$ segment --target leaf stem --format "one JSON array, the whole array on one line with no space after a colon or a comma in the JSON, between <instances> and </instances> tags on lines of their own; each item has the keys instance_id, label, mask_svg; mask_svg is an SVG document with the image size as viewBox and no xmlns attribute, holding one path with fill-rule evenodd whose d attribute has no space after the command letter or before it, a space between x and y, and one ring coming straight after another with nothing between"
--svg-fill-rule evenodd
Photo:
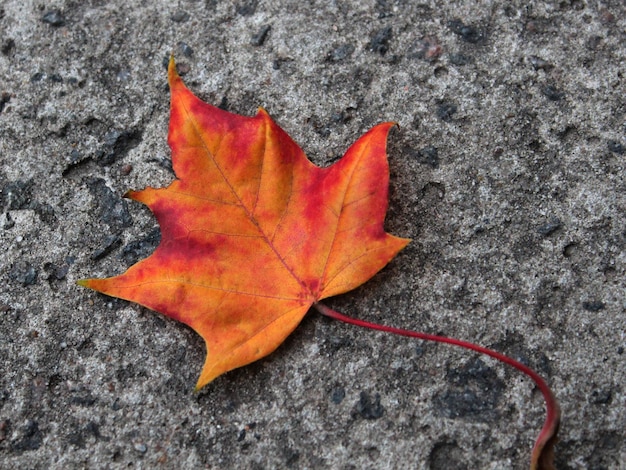
<instances>
[{"instance_id":1,"label":"leaf stem","mask_svg":"<svg viewBox=\"0 0 626 470\"><path fill-rule=\"evenodd\" d=\"M532 452L530 470L547 470L553 468L553 447L556 442L561 413L559 405L553 393L542 377L529 367L503 354L481 346L462 340L382 325L361 320L346 316L316 301L313 305L320 314L350 324L362 327L423 340L439 342L468 349L490 356L511 366L530 377L535 383L543 395L546 405L547 415L540 433L537 438Z\"/></svg>"}]
</instances>

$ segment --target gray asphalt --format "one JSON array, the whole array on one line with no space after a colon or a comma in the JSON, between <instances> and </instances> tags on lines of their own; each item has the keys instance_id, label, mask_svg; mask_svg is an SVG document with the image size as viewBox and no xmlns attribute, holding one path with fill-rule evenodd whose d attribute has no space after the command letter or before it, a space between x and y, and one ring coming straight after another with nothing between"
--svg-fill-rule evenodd
<instances>
[{"instance_id":1,"label":"gray asphalt","mask_svg":"<svg viewBox=\"0 0 626 470\"><path fill-rule=\"evenodd\" d=\"M173 51L188 86L203 99L238 114L253 115L260 105L300 144L313 162L324 167L337 160L362 133L381 121L397 121L388 146L391 176L387 231L414 241L378 276L353 292L327 301L333 308L362 319L475 341L530 364L548 380L562 405L564 417L556 461L559 469L620 469L626 462L625 334L626 158L626 9L622 1L380 1L311 2L266 0L153 2L127 1L46 2L3 0L0 15L0 468L72 468L523 469L544 416L542 398L530 381L506 366L461 350L358 329L311 314L275 353L255 364L224 375L197 394L192 391L205 357L203 340L186 327L136 305L99 295L75 285L77 279L118 274L153 251L159 240L158 223L143 205L121 198L126 190L165 186L174 178L166 139L169 107L165 63Z\"/></svg>"}]
</instances>

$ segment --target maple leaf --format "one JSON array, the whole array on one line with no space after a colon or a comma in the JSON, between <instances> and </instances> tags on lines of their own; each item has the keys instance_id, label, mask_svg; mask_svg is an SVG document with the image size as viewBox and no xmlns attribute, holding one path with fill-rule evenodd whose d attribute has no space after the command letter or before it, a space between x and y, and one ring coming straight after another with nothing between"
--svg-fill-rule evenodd
<instances>
[{"instance_id":1,"label":"maple leaf","mask_svg":"<svg viewBox=\"0 0 626 470\"><path fill-rule=\"evenodd\" d=\"M315 167L297 145L262 109L252 118L229 113L201 101L188 90L177 73L172 58L168 73L171 96L171 112L168 141L172 151L172 162L177 179L166 188L129 191L125 196L148 205L161 226L162 240L154 253L127 270L124 274L110 278L80 280L79 284L103 293L138 303L188 325L205 339L207 355L195 389L201 388L221 374L260 359L275 350L296 327L313 304L321 299L346 292L360 285L385 266L410 240L387 234L383 227L388 198L388 167L386 155L386 138L393 123L381 123L359 138L339 161L327 168Z\"/></svg>"},{"instance_id":2,"label":"maple leaf","mask_svg":"<svg viewBox=\"0 0 626 470\"><path fill-rule=\"evenodd\" d=\"M547 417L532 451L530 470L553 470L554 449L560 422L560 406L545 381L528 366L495 351L461 340L380 325L348 317L321 304L319 300L352 290L380 271L410 240L386 234L383 227L387 204L389 174L386 153L386 138L393 123L380 123L357 140L340 161L327 168L315 167L287 134L262 109L252 118L232 114L200 101L185 87L171 58L168 73L171 96L171 113L168 142L172 150L172 162L177 179L166 188L129 191L126 196L149 206L161 226L162 240L153 254L128 269L124 274L110 278L78 280L79 284L108 295L133 301L188 325L205 339L207 356L195 389L200 389L221 374L259 359L273 352L295 328L312 305L323 315L362 327L463 347L496 358L529 376L538 386L546 401Z\"/></svg>"}]
</instances>

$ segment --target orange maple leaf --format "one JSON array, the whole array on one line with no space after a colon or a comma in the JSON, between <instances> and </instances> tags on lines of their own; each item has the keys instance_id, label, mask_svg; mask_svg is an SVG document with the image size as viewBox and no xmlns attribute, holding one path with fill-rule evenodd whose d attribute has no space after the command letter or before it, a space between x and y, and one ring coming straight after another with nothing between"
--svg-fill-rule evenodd
<instances>
[{"instance_id":1,"label":"orange maple leaf","mask_svg":"<svg viewBox=\"0 0 626 470\"><path fill-rule=\"evenodd\" d=\"M386 326L348 317L317 302L321 299L349 291L369 279L384 266L410 241L387 234L382 227L387 207L388 171L385 146L391 123L379 124L357 140L340 161L328 168L320 168L311 163L288 135L262 109L252 118L231 114L198 100L182 83L172 58L168 67L171 93L171 117L168 138L177 179L166 188L127 192L126 196L148 205L161 225L162 240L153 254L118 277L77 281L80 285L143 305L189 325L204 338L208 354L195 389L199 389L221 374L269 355L292 332L312 305L322 314L357 326L463 347L495 358L528 375L537 385L545 398L547 415L531 455L530 470L554 470L554 451L560 420L560 406L546 382L529 367L498 352L462 340Z\"/></svg>"},{"instance_id":2,"label":"orange maple leaf","mask_svg":"<svg viewBox=\"0 0 626 470\"><path fill-rule=\"evenodd\" d=\"M388 167L386 155L386 138L393 123L380 124L358 139L338 162L327 168L315 167L297 145L262 109L252 118L229 113L201 101L188 90L177 73L173 58L168 72L171 95L171 113L168 141L172 151L172 162L177 179L166 188L129 191L125 196L148 205L161 226L162 240L154 253L127 270L124 274L110 278L80 280L79 284L111 296L133 301L188 325L204 338L208 355L195 389L200 389L221 374L260 359L275 350L296 327L313 304L321 299L346 292L362 284L387 264L411 240L395 237L385 232L383 225L388 199Z\"/></svg>"}]
</instances>

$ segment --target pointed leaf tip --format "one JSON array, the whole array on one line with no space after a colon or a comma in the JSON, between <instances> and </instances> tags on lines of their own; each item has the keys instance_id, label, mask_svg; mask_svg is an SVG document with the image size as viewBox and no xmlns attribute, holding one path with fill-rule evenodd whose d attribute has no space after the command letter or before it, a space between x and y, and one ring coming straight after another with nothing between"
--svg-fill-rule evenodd
<instances>
[{"instance_id":1,"label":"pointed leaf tip","mask_svg":"<svg viewBox=\"0 0 626 470\"><path fill-rule=\"evenodd\" d=\"M173 54L172 54L169 61L168 68L168 81L170 88L174 88L173 87L174 82L179 81L181 80L179 74L178 74L175 60Z\"/></svg>"}]
</instances>

